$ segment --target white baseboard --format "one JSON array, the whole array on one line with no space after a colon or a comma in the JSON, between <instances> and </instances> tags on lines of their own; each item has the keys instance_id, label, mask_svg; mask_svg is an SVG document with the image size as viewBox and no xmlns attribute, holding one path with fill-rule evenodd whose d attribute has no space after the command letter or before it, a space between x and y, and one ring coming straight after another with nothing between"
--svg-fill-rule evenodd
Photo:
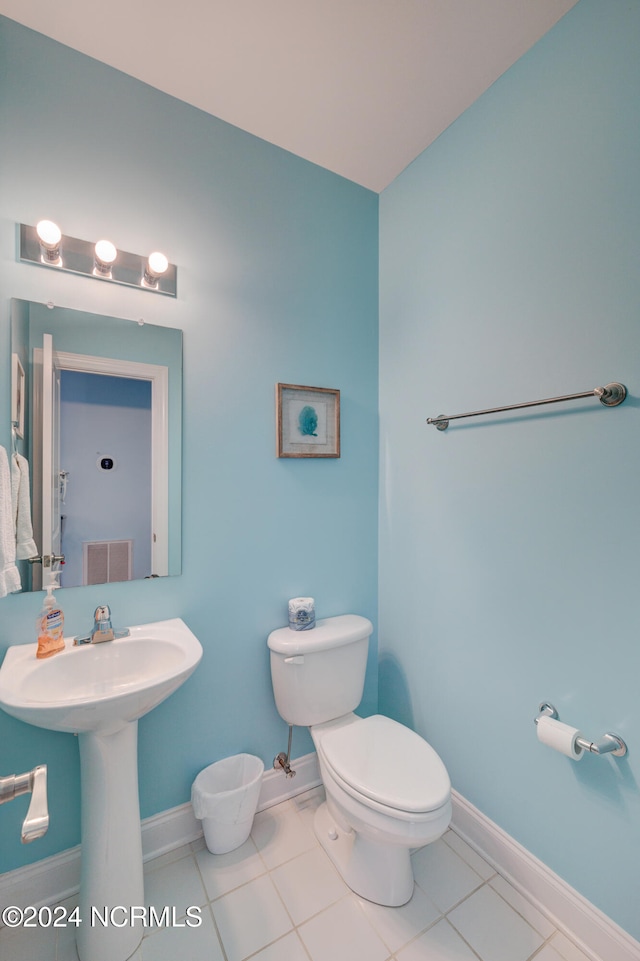
<instances>
[{"instance_id":1,"label":"white baseboard","mask_svg":"<svg viewBox=\"0 0 640 961\"><path fill-rule=\"evenodd\" d=\"M561 931L577 944L586 955L597 961L640 961L640 943L581 895L458 793L452 791L453 809L452 829L464 839L525 897L532 903Z\"/></svg>"},{"instance_id":2,"label":"white baseboard","mask_svg":"<svg viewBox=\"0 0 640 961\"><path fill-rule=\"evenodd\" d=\"M80 878L80 845L23 867L0 875L0 906L15 905L19 907L51 905L78 894ZM197 839L202 836L202 823L194 817L192 803L188 802L143 820L141 824L143 859L147 861ZM312 753L291 761L292 768L296 771L295 777L287 778L282 771L270 770L264 773L257 811L263 810L315 787L321 783L316 755Z\"/></svg>"},{"instance_id":3,"label":"white baseboard","mask_svg":"<svg viewBox=\"0 0 640 961\"><path fill-rule=\"evenodd\" d=\"M80 845L60 853L15 870L0 875L0 903L3 907L13 905L24 909L31 905L37 907L54 904L76 894L79 890L80 872Z\"/></svg>"}]
</instances>

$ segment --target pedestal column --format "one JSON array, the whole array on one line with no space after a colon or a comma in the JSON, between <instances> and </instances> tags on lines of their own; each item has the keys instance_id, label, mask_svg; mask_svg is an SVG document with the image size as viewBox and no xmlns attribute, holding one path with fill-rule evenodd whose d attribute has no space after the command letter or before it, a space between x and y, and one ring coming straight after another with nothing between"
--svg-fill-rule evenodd
<instances>
[{"instance_id":1,"label":"pedestal column","mask_svg":"<svg viewBox=\"0 0 640 961\"><path fill-rule=\"evenodd\" d=\"M79 734L81 774L81 854L80 915L82 922L77 931L77 947L80 961L126 961L135 951L143 937L144 929L140 920L131 925L130 918L131 907L144 906L143 872L137 765L138 721L131 721L114 733L90 732Z\"/></svg>"}]
</instances>

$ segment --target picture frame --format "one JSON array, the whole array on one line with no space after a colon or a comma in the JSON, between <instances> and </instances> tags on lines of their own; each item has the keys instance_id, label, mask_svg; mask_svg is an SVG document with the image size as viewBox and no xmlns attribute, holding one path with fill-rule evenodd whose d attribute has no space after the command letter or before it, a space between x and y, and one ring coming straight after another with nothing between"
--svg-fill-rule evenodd
<instances>
[{"instance_id":1,"label":"picture frame","mask_svg":"<svg viewBox=\"0 0 640 961\"><path fill-rule=\"evenodd\" d=\"M12 353L11 399L11 421L18 438L24 439L25 399L25 373L17 353Z\"/></svg>"},{"instance_id":2,"label":"picture frame","mask_svg":"<svg viewBox=\"0 0 640 961\"><path fill-rule=\"evenodd\" d=\"M335 389L278 383L276 390L277 458L340 458L340 391Z\"/></svg>"}]
</instances>

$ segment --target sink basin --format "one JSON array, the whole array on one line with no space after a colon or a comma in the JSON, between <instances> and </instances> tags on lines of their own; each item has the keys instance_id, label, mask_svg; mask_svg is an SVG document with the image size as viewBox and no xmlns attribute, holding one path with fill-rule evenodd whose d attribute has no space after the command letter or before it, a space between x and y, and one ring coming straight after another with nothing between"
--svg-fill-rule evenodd
<instances>
[{"instance_id":1,"label":"sink basin","mask_svg":"<svg viewBox=\"0 0 640 961\"><path fill-rule=\"evenodd\" d=\"M36 659L36 644L9 647L0 670L0 708L16 718L39 727L78 734L81 783L81 871L79 905L80 922L75 936L80 961L127 961L135 952L145 931L140 924L122 923L122 914L145 904L138 790L137 747L137 721L177 689L196 668L202 656L202 645L180 618L131 627L130 636L102 643L74 647L72 638L65 639L65 650L44 660ZM91 920L94 907L117 909L117 921L106 927Z\"/></svg>"},{"instance_id":2,"label":"sink basin","mask_svg":"<svg viewBox=\"0 0 640 961\"><path fill-rule=\"evenodd\" d=\"M178 688L195 669L202 657L202 646L180 617L130 628L130 636L102 643L73 646L72 638L65 639L65 651L40 661L36 657L37 644L17 645L8 649L0 671L0 707L12 716L33 725L58 731L74 733L113 730L146 714Z\"/></svg>"}]
</instances>

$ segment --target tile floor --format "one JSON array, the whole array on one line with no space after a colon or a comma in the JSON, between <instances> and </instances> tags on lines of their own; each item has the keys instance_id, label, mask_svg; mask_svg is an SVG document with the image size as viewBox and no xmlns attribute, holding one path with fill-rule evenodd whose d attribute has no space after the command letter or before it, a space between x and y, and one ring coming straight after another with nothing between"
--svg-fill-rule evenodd
<instances>
[{"instance_id":1,"label":"tile floor","mask_svg":"<svg viewBox=\"0 0 640 961\"><path fill-rule=\"evenodd\" d=\"M209 853L202 839L148 862L145 867L145 893L148 906L176 908L176 917L184 917L188 906L201 906L202 926L151 928L131 961L305 961L530 961L591 961L450 829L442 839L412 854L416 884L411 902L400 908L386 908L361 900L346 887L314 836L312 825L314 810L324 797L320 788L257 814L250 839L233 853L215 856ZM0 931L0 957L5 961L77 961L73 928Z\"/></svg>"}]
</instances>

